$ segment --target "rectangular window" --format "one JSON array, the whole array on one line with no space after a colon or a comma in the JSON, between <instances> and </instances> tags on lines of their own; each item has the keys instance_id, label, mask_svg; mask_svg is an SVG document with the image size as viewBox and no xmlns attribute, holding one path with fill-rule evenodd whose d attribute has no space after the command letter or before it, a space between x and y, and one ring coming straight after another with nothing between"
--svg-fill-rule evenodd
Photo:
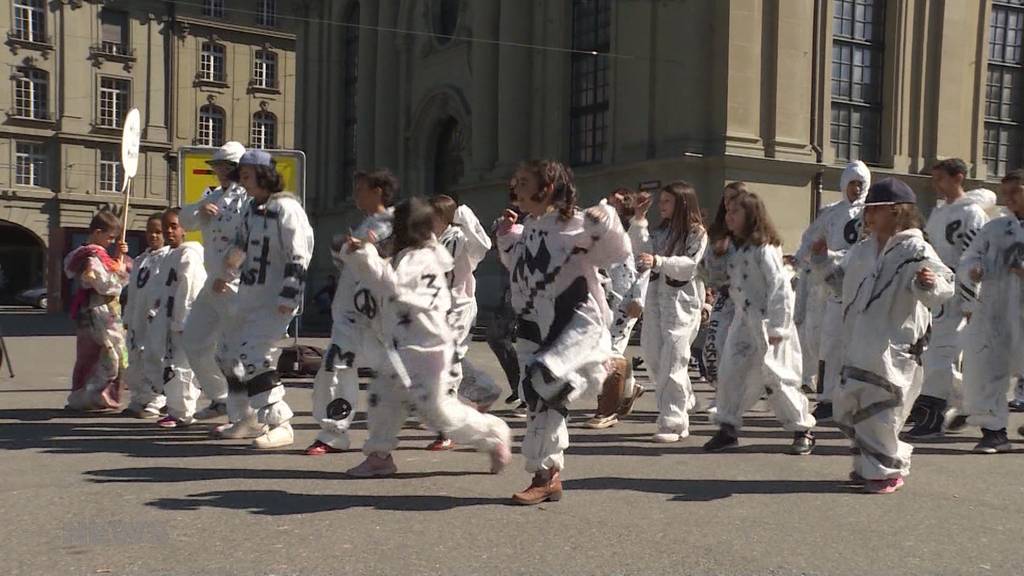
<instances>
[{"instance_id":1,"label":"rectangular window","mask_svg":"<svg viewBox=\"0 0 1024 576\"><path fill-rule=\"evenodd\" d=\"M45 0L13 0L13 24L12 35L15 39L42 43L47 41L45 37Z\"/></svg>"},{"instance_id":2,"label":"rectangular window","mask_svg":"<svg viewBox=\"0 0 1024 576\"><path fill-rule=\"evenodd\" d=\"M885 0L833 0L833 39L831 81L832 104L830 126L830 138L837 161L849 162L853 159L875 164L879 161L881 148L882 92L884 61L883 39Z\"/></svg>"},{"instance_id":3,"label":"rectangular window","mask_svg":"<svg viewBox=\"0 0 1024 576\"><path fill-rule=\"evenodd\" d=\"M570 145L571 164L576 165L599 164L603 162L607 141L607 122L610 103L609 72L609 61L607 56L601 55L610 51L611 0L572 0L572 47L574 51L571 58Z\"/></svg>"},{"instance_id":4,"label":"rectangular window","mask_svg":"<svg viewBox=\"0 0 1024 576\"><path fill-rule=\"evenodd\" d=\"M254 115L253 119L251 139L251 147L261 149L271 149L276 147L276 117L272 114L268 112L259 112Z\"/></svg>"},{"instance_id":5,"label":"rectangular window","mask_svg":"<svg viewBox=\"0 0 1024 576\"><path fill-rule=\"evenodd\" d=\"M203 7L203 15L212 18L224 18L224 0L205 0Z\"/></svg>"},{"instance_id":6,"label":"rectangular window","mask_svg":"<svg viewBox=\"0 0 1024 576\"><path fill-rule=\"evenodd\" d=\"M129 80L106 77L101 77L100 82L98 126L112 128L122 128L122 121L128 110L131 85Z\"/></svg>"},{"instance_id":7,"label":"rectangular window","mask_svg":"<svg viewBox=\"0 0 1024 576\"><path fill-rule=\"evenodd\" d=\"M203 42L201 49L200 74L200 79L205 81L226 82L225 65L225 49L223 45L210 42Z\"/></svg>"},{"instance_id":8,"label":"rectangular window","mask_svg":"<svg viewBox=\"0 0 1024 576\"><path fill-rule=\"evenodd\" d=\"M104 8L100 13L101 29L101 45L103 53L112 54L125 55L129 54L128 27L129 20L127 13Z\"/></svg>"},{"instance_id":9,"label":"rectangular window","mask_svg":"<svg viewBox=\"0 0 1024 576\"><path fill-rule=\"evenodd\" d=\"M257 0L257 25L272 27L277 26L277 11L276 0Z\"/></svg>"},{"instance_id":10,"label":"rectangular window","mask_svg":"<svg viewBox=\"0 0 1024 576\"><path fill-rule=\"evenodd\" d=\"M118 151L111 149L103 149L100 151L99 172L99 188L101 192L114 193L120 192L124 177L123 169L118 157Z\"/></svg>"},{"instance_id":11,"label":"rectangular window","mask_svg":"<svg viewBox=\"0 0 1024 576\"><path fill-rule=\"evenodd\" d=\"M18 142L16 146L16 185L46 187L48 184L46 176L47 160L45 145L36 143Z\"/></svg>"},{"instance_id":12,"label":"rectangular window","mask_svg":"<svg viewBox=\"0 0 1024 576\"><path fill-rule=\"evenodd\" d=\"M277 54L268 50L257 50L255 54L253 74L253 85L260 88L265 88L272 89L277 87Z\"/></svg>"},{"instance_id":13,"label":"rectangular window","mask_svg":"<svg viewBox=\"0 0 1024 576\"><path fill-rule=\"evenodd\" d=\"M1021 158L1024 151L1024 128L1021 124L1021 107L1024 103L1020 92L1024 85L1022 74L1022 37L1024 33L1024 0L995 0L993 5L990 21L989 60L986 75L985 106L985 123L982 154L990 178L997 178L1012 170L1021 167Z\"/></svg>"},{"instance_id":14,"label":"rectangular window","mask_svg":"<svg viewBox=\"0 0 1024 576\"><path fill-rule=\"evenodd\" d=\"M45 71L33 68L25 68L18 71L18 76L15 81L15 101L14 112L16 117L44 120L49 118L48 111L48 75Z\"/></svg>"},{"instance_id":15,"label":"rectangular window","mask_svg":"<svg viewBox=\"0 0 1024 576\"><path fill-rule=\"evenodd\" d=\"M225 123L225 115L221 108L211 105L207 105L200 108L199 121L197 132L197 145L214 147L223 145L225 139L224 135Z\"/></svg>"}]
</instances>

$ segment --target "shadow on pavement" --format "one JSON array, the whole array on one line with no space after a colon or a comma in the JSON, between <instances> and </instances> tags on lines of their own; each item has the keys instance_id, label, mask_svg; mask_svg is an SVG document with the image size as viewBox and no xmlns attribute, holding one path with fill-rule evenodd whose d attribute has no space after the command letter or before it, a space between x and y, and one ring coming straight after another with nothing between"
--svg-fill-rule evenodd
<instances>
[{"instance_id":1,"label":"shadow on pavement","mask_svg":"<svg viewBox=\"0 0 1024 576\"><path fill-rule=\"evenodd\" d=\"M608 477L598 477L564 481L563 484L566 490L598 490L631 491L672 495L671 501L711 501L746 494L764 495L816 493L820 494L853 492L850 486L837 480L832 481L816 480L763 480L677 479L647 479Z\"/></svg>"},{"instance_id":2,"label":"shadow on pavement","mask_svg":"<svg viewBox=\"0 0 1024 576\"><path fill-rule=\"evenodd\" d=\"M83 474L92 477L94 483L174 483L225 480L346 480L355 482L360 480L349 477L340 471L288 469L215 468L138 467L88 471ZM438 471L418 473L400 473L388 478L378 478L373 480L380 481L418 479L436 477L459 477L490 474L483 471Z\"/></svg>"},{"instance_id":3,"label":"shadow on pavement","mask_svg":"<svg viewBox=\"0 0 1024 576\"><path fill-rule=\"evenodd\" d=\"M153 501L149 505L165 510L187 511L200 509L205 507L248 511L253 514L272 516L292 515L345 510L355 508L371 508L379 510L406 511L443 511L470 506L482 506L491 505L504 506L509 504L509 498L456 497L441 495L390 495L384 496L362 495L298 494L276 490L239 490L235 491L216 491L194 494L184 498L166 498Z\"/></svg>"}]
</instances>

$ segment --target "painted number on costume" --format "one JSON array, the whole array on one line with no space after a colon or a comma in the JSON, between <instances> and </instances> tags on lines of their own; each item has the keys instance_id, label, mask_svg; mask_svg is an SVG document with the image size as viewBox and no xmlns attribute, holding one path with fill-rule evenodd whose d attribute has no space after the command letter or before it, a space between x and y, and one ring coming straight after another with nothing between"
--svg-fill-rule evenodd
<instances>
[{"instance_id":1,"label":"painted number on costume","mask_svg":"<svg viewBox=\"0 0 1024 576\"><path fill-rule=\"evenodd\" d=\"M140 289L144 288L148 281L151 275L151 271L148 267L144 267L139 270L139 273L136 282L136 287Z\"/></svg>"}]
</instances>

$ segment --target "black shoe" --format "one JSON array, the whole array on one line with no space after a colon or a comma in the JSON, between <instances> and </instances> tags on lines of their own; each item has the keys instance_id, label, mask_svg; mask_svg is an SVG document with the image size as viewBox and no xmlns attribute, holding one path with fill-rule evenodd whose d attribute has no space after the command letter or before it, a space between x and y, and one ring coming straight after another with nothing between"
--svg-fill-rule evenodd
<instances>
[{"instance_id":1,"label":"black shoe","mask_svg":"<svg viewBox=\"0 0 1024 576\"><path fill-rule=\"evenodd\" d=\"M809 431L794 432L793 441L788 451L789 454L794 455L807 455L811 453L815 444L815 439L813 434Z\"/></svg>"},{"instance_id":2,"label":"black shoe","mask_svg":"<svg viewBox=\"0 0 1024 576\"><path fill-rule=\"evenodd\" d=\"M816 406L812 413L815 419L818 423L827 422L833 420L833 405L829 402L819 402Z\"/></svg>"},{"instance_id":3,"label":"black shoe","mask_svg":"<svg viewBox=\"0 0 1024 576\"><path fill-rule=\"evenodd\" d=\"M505 404L518 404L519 402L519 398L517 393L514 392L508 396L505 400Z\"/></svg>"},{"instance_id":4,"label":"black shoe","mask_svg":"<svg viewBox=\"0 0 1024 576\"><path fill-rule=\"evenodd\" d=\"M1009 402L1008 405L1010 412L1024 412L1024 401L1016 399Z\"/></svg>"},{"instance_id":5,"label":"black shoe","mask_svg":"<svg viewBox=\"0 0 1024 576\"><path fill-rule=\"evenodd\" d=\"M703 449L708 452L717 452L737 447L738 445L738 437L734 428L728 425L723 425L719 430L708 442L703 445Z\"/></svg>"},{"instance_id":6,"label":"black shoe","mask_svg":"<svg viewBox=\"0 0 1024 576\"><path fill-rule=\"evenodd\" d=\"M990 430L981 428L983 436L980 442L975 447L973 451L977 453L990 454L1009 452L1012 448L1005 428L998 430Z\"/></svg>"},{"instance_id":7,"label":"black shoe","mask_svg":"<svg viewBox=\"0 0 1024 576\"><path fill-rule=\"evenodd\" d=\"M919 416L913 428L905 434L908 439L921 439L934 438L942 435L942 427L945 417L946 401L932 396L920 395L915 403L914 408L919 410Z\"/></svg>"},{"instance_id":8,"label":"black shoe","mask_svg":"<svg viewBox=\"0 0 1024 576\"><path fill-rule=\"evenodd\" d=\"M913 426L921 420L923 411L920 405L916 402L915 402L904 424L908 426Z\"/></svg>"}]
</instances>

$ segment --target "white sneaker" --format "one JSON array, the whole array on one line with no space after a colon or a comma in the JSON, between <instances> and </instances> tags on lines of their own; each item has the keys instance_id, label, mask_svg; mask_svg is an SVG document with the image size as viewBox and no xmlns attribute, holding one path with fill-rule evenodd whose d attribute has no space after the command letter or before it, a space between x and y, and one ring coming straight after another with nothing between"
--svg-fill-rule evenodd
<instances>
[{"instance_id":1,"label":"white sneaker","mask_svg":"<svg viewBox=\"0 0 1024 576\"><path fill-rule=\"evenodd\" d=\"M294 434L290 423L287 422L278 426L269 429L262 435L256 438L253 442L253 446L258 449L270 449L288 446L293 444L294 440Z\"/></svg>"},{"instance_id":2,"label":"white sneaker","mask_svg":"<svg viewBox=\"0 0 1024 576\"><path fill-rule=\"evenodd\" d=\"M243 439L256 438L264 434L266 430L265 426L253 420L243 420L233 423L229 423L218 426L211 431L211 435L216 438L227 439Z\"/></svg>"},{"instance_id":3,"label":"white sneaker","mask_svg":"<svg viewBox=\"0 0 1024 576\"><path fill-rule=\"evenodd\" d=\"M674 443L680 441L680 440L689 436L688 431L683 433L667 432L659 432L653 435L652 440L656 443Z\"/></svg>"}]
</instances>

